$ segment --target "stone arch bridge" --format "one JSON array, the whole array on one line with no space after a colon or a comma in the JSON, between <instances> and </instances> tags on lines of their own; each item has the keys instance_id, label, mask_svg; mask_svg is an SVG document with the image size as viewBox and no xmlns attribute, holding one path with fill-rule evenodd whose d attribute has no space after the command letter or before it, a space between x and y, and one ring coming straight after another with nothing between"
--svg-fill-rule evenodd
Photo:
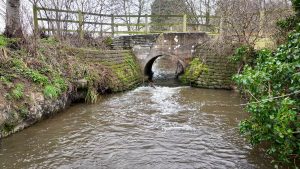
<instances>
[{"instance_id":1,"label":"stone arch bridge","mask_svg":"<svg viewBox=\"0 0 300 169\"><path fill-rule=\"evenodd\" d=\"M162 56L167 56L174 57L178 61L177 63L180 68L176 73L177 75L183 72L186 67L193 56L195 51L195 48L197 44L205 43L209 38L206 33L164 33L160 34L136 35L121 36L114 39L113 45L114 49L131 49L137 58L144 73L147 78L151 79L153 75L152 70L152 65L156 59Z\"/></svg>"}]
</instances>

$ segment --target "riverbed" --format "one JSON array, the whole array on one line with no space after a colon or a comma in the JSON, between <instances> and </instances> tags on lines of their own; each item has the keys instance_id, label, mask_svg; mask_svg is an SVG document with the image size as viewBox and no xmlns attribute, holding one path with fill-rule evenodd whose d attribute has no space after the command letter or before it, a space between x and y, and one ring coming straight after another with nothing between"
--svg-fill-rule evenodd
<instances>
[{"instance_id":1,"label":"riverbed","mask_svg":"<svg viewBox=\"0 0 300 169\"><path fill-rule=\"evenodd\" d=\"M85 168L91 168L158 169L165 169L176 168L180 169L193 168L272 168L271 161L261 150L252 148L246 140L239 134L238 123L247 117L241 106L243 102L238 93L233 91L221 90L198 89L183 86L163 87L156 86L156 88L148 87L140 87L132 91L106 96L94 105L78 104L55 116L0 141L0 167L5 168Z\"/></svg>"}]
</instances>

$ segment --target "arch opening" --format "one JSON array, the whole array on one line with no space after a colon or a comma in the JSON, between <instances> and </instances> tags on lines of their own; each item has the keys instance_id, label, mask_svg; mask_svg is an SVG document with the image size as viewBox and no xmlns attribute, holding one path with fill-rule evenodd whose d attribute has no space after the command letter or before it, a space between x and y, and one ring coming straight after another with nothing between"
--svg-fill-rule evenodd
<instances>
[{"instance_id":1,"label":"arch opening","mask_svg":"<svg viewBox=\"0 0 300 169\"><path fill-rule=\"evenodd\" d=\"M176 66L176 71L174 71L174 78L177 79L179 75L183 74L184 72L184 62L177 57L176 56L168 55L158 55L154 57L147 62L144 68L144 75L147 76L149 81L152 81L154 77L154 74L159 73L153 71L154 64L158 64L155 62L164 58L162 57L174 57L172 58L173 60L175 56ZM167 64L169 64L168 62Z\"/></svg>"}]
</instances>

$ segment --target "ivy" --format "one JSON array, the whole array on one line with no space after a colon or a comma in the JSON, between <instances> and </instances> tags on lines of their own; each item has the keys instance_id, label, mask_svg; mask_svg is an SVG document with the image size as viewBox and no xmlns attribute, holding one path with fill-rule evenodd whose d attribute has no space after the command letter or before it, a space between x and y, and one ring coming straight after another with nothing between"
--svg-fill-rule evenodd
<instances>
[{"instance_id":1,"label":"ivy","mask_svg":"<svg viewBox=\"0 0 300 169\"><path fill-rule=\"evenodd\" d=\"M245 93L249 99L249 103L246 108L246 109L251 115L249 119L245 120L240 123L240 129L243 134L249 138L250 142L254 145L267 142L269 146L267 152L275 157L281 162L288 163L292 161L300 156L300 121L299 117L300 113L300 44L300 31L295 31L289 35L288 42L284 45L282 45L274 52L266 50L260 50L255 53L256 63L254 66L246 65L242 74L237 75L233 78L239 86Z\"/></svg>"}]
</instances>

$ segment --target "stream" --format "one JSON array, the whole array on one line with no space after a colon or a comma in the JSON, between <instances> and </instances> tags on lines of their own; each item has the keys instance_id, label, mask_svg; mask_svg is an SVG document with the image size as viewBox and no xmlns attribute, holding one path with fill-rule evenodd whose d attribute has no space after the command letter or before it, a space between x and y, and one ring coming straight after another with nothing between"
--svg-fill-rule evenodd
<instances>
[{"instance_id":1,"label":"stream","mask_svg":"<svg viewBox=\"0 0 300 169\"><path fill-rule=\"evenodd\" d=\"M161 58L153 68L156 72L161 72L155 74L155 88L146 86L140 87L132 91L104 96L95 104L77 104L55 116L0 141L0 168L7 169L41 169L45 168L57 169L95 169L192 169L196 168L203 169L233 169L237 168L244 169L264 169L273 168L270 158L265 156L262 148L254 148L240 135L238 127L239 122L248 117L240 105L243 101L237 91L199 89L179 85L174 79L174 73L176 69L176 61L171 61L166 58Z\"/></svg>"},{"instance_id":2,"label":"stream","mask_svg":"<svg viewBox=\"0 0 300 169\"><path fill-rule=\"evenodd\" d=\"M247 116L239 105L243 102L238 93L233 91L200 89L178 86L169 87L163 86L156 86L156 88L148 87L140 87L132 91L105 96L95 105L80 104L74 105L66 111L0 141L0 167L5 168L84 168L117 168L140 169L144 168L154 169L158 168L162 169L179 168L177 169L196 168L272 168L271 161L260 149L253 149L239 133L237 124Z\"/></svg>"}]
</instances>

